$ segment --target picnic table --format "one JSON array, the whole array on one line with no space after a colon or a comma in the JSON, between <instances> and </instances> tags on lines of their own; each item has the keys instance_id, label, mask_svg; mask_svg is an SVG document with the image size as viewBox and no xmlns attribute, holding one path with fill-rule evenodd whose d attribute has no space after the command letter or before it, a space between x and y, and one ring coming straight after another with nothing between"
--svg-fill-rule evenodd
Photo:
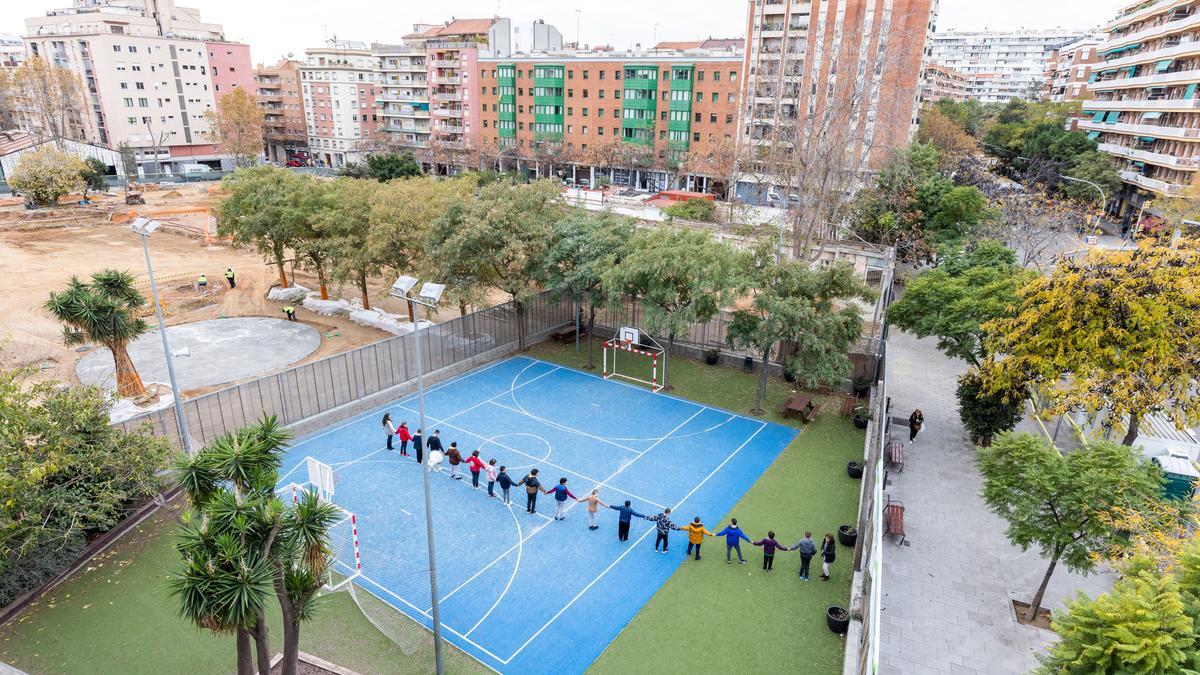
<instances>
[{"instance_id":1,"label":"picnic table","mask_svg":"<svg viewBox=\"0 0 1200 675\"><path fill-rule=\"evenodd\" d=\"M556 329L552 334L552 338L558 341L568 342L574 339L577 331L574 323Z\"/></svg>"},{"instance_id":2,"label":"picnic table","mask_svg":"<svg viewBox=\"0 0 1200 675\"><path fill-rule=\"evenodd\" d=\"M789 418L793 419L798 418L807 423L813 419L821 407L812 401L811 397L805 394L797 394L786 401L780 409L780 414L785 418Z\"/></svg>"}]
</instances>

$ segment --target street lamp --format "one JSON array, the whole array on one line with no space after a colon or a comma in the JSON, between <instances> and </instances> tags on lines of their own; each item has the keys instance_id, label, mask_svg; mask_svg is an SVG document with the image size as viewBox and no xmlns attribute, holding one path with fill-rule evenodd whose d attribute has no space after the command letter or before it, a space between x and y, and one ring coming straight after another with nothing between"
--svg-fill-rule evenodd
<instances>
[{"instance_id":1,"label":"street lamp","mask_svg":"<svg viewBox=\"0 0 1200 675\"><path fill-rule=\"evenodd\" d=\"M191 455L192 451L188 437L182 405L181 393L177 383L173 362L173 357L170 349L161 306L158 295L148 248L148 237L161 226L160 222L138 217L133 220L130 227L132 231L140 237L144 251L163 349L174 399L173 407L175 414L178 430L183 447L187 454Z\"/></svg>"},{"instance_id":2,"label":"street lamp","mask_svg":"<svg viewBox=\"0 0 1200 675\"><path fill-rule=\"evenodd\" d=\"M414 314L415 318L413 334L416 346L419 428L424 436L426 428L423 381L423 366L421 346L420 323L421 318L420 307L435 308L445 289L445 285L427 282L422 285L417 298L410 298L408 294L419 283L417 278L409 276L400 276L389 291L390 296L402 299L409 303L410 307L416 307ZM437 675L442 675L444 671L437 580L430 480L429 461L423 461L421 467L423 482L430 583L430 588L436 671Z\"/></svg>"}]
</instances>

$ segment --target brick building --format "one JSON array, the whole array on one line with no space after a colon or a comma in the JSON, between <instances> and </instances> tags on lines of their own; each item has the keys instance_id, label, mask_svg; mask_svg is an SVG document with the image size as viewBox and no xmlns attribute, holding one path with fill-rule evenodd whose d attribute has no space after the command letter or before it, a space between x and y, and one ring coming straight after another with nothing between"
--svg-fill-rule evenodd
<instances>
[{"instance_id":1,"label":"brick building","mask_svg":"<svg viewBox=\"0 0 1200 675\"><path fill-rule=\"evenodd\" d=\"M283 163L293 159L303 162L309 158L307 128L300 85L300 61L292 59L282 59L273 66L257 65L254 72L257 103L264 113L264 138L267 161Z\"/></svg>"},{"instance_id":2,"label":"brick building","mask_svg":"<svg viewBox=\"0 0 1200 675\"><path fill-rule=\"evenodd\" d=\"M922 103L931 103L945 99L961 102L968 100L968 78L960 72L952 68L934 63L927 63L922 78L920 96Z\"/></svg>"},{"instance_id":3,"label":"brick building","mask_svg":"<svg viewBox=\"0 0 1200 675\"><path fill-rule=\"evenodd\" d=\"M305 62L299 66L307 134L313 159L320 165L339 167L351 162L363 161L365 154L365 144L379 126L376 58L363 42L331 41L325 47L307 49Z\"/></svg>"}]
</instances>

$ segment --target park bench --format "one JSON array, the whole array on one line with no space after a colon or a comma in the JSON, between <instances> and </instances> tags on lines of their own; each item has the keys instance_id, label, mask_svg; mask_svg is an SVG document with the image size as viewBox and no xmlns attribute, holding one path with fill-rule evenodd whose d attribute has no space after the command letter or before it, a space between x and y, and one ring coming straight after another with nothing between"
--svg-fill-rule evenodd
<instances>
[{"instance_id":1,"label":"park bench","mask_svg":"<svg viewBox=\"0 0 1200 675\"><path fill-rule=\"evenodd\" d=\"M885 449L886 463L896 468L897 472L903 472L904 460L903 456L904 444L902 440L893 438L887 442Z\"/></svg>"},{"instance_id":2,"label":"park bench","mask_svg":"<svg viewBox=\"0 0 1200 675\"><path fill-rule=\"evenodd\" d=\"M898 535L900 538L899 544L903 545L906 539L904 520L904 514L905 506L900 502L889 498L883 510L885 525L885 530L884 535Z\"/></svg>"},{"instance_id":3,"label":"park bench","mask_svg":"<svg viewBox=\"0 0 1200 675\"><path fill-rule=\"evenodd\" d=\"M793 419L798 418L807 423L812 421L820 410L820 406L812 401L811 397L804 394L797 394L786 401L781 407L779 412L785 418Z\"/></svg>"}]
</instances>

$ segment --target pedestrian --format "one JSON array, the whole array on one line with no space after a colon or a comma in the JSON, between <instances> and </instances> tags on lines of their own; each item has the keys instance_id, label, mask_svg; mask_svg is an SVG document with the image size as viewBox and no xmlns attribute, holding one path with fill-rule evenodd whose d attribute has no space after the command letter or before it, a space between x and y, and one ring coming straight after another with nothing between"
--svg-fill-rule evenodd
<instances>
[{"instance_id":1,"label":"pedestrian","mask_svg":"<svg viewBox=\"0 0 1200 675\"><path fill-rule=\"evenodd\" d=\"M282 309L286 316L289 321L296 321L295 314L295 307L290 304L286 304Z\"/></svg>"},{"instance_id":2,"label":"pedestrian","mask_svg":"<svg viewBox=\"0 0 1200 675\"><path fill-rule=\"evenodd\" d=\"M775 531L768 531L768 537L751 543L755 546L759 546L763 547L764 556L763 561L763 570L769 572L773 572L773 562L775 553L778 549L785 551L789 549L775 540Z\"/></svg>"},{"instance_id":3,"label":"pedestrian","mask_svg":"<svg viewBox=\"0 0 1200 675\"><path fill-rule=\"evenodd\" d=\"M912 444L920 431L923 429L924 419L923 412L919 409L915 409L909 418L910 438L908 443Z\"/></svg>"},{"instance_id":4,"label":"pedestrian","mask_svg":"<svg viewBox=\"0 0 1200 675\"><path fill-rule=\"evenodd\" d=\"M680 530L670 521L671 508L665 508L663 512L654 516L643 516L643 518L656 524L656 538L655 543L656 551L659 551L659 545L662 544L662 548L661 553L667 553L669 544L668 537L670 530Z\"/></svg>"},{"instance_id":5,"label":"pedestrian","mask_svg":"<svg viewBox=\"0 0 1200 675\"><path fill-rule=\"evenodd\" d=\"M494 487L498 477L498 472L496 464L496 460L493 457L488 463L485 470L487 483L488 497L495 498Z\"/></svg>"},{"instance_id":6,"label":"pedestrian","mask_svg":"<svg viewBox=\"0 0 1200 675\"><path fill-rule=\"evenodd\" d=\"M390 413L385 413L382 419L382 424L383 430L386 436L386 450L393 450L393 437L395 430L391 418Z\"/></svg>"},{"instance_id":7,"label":"pedestrian","mask_svg":"<svg viewBox=\"0 0 1200 675\"><path fill-rule=\"evenodd\" d=\"M702 523L700 517L696 516L693 522L679 529L688 532L688 545L686 550L685 557L693 552L693 546L695 550L695 560L701 560L700 550L705 536L715 536L712 532L708 531Z\"/></svg>"},{"instance_id":8,"label":"pedestrian","mask_svg":"<svg viewBox=\"0 0 1200 675\"><path fill-rule=\"evenodd\" d=\"M458 475L458 467L463 461L456 442L451 442L449 449L446 452L446 457L451 467L450 472L450 477L456 480L460 480L463 478ZM437 437L435 432L435 436L431 439L431 443Z\"/></svg>"},{"instance_id":9,"label":"pedestrian","mask_svg":"<svg viewBox=\"0 0 1200 675\"><path fill-rule=\"evenodd\" d=\"M597 521L597 512L599 506L609 506L598 498L598 489L594 489L587 497L576 500L580 502L586 501L588 504L589 530L595 530L599 528Z\"/></svg>"},{"instance_id":10,"label":"pedestrian","mask_svg":"<svg viewBox=\"0 0 1200 675\"><path fill-rule=\"evenodd\" d=\"M472 483L473 489L478 490L480 486L480 473L486 465L479 456L479 451L476 449L466 461L469 470L472 476Z\"/></svg>"},{"instance_id":11,"label":"pedestrian","mask_svg":"<svg viewBox=\"0 0 1200 675\"><path fill-rule=\"evenodd\" d=\"M511 500L509 490L514 484L512 478L507 474L505 466L501 466L496 479L500 486L502 498L502 503L506 505L511 505Z\"/></svg>"},{"instance_id":12,"label":"pedestrian","mask_svg":"<svg viewBox=\"0 0 1200 675\"><path fill-rule=\"evenodd\" d=\"M731 524L716 534L716 536L726 536L727 558L727 564L731 564L731 554L734 549L738 552L740 565L746 563L740 547L740 541L744 540L751 544L751 541L739 527L736 519L731 519Z\"/></svg>"},{"instance_id":13,"label":"pedestrian","mask_svg":"<svg viewBox=\"0 0 1200 675\"><path fill-rule=\"evenodd\" d=\"M207 280L206 276L202 272L199 276L196 283L197 288L200 292L204 292L207 287Z\"/></svg>"},{"instance_id":14,"label":"pedestrian","mask_svg":"<svg viewBox=\"0 0 1200 675\"><path fill-rule=\"evenodd\" d=\"M554 518L555 521L565 520L566 503L568 498L578 500L569 490L566 486L567 478L561 477L558 485L544 491L547 494L554 493L554 497L556 501L556 508Z\"/></svg>"},{"instance_id":15,"label":"pedestrian","mask_svg":"<svg viewBox=\"0 0 1200 675\"><path fill-rule=\"evenodd\" d=\"M833 563L836 557L836 544L832 534L828 533L824 536L820 549L822 564L822 573L821 578L824 582L829 580L830 564Z\"/></svg>"},{"instance_id":16,"label":"pedestrian","mask_svg":"<svg viewBox=\"0 0 1200 675\"><path fill-rule=\"evenodd\" d=\"M416 433L412 438L416 462L421 465L423 458L423 429L418 428Z\"/></svg>"},{"instance_id":17,"label":"pedestrian","mask_svg":"<svg viewBox=\"0 0 1200 675\"><path fill-rule=\"evenodd\" d=\"M624 542L628 540L631 517L635 516L641 518L645 518L645 516L634 511L631 507L631 501L626 500L623 506L617 506L609 505L609 508L619 512L618 533L618 537L619 541Z\"/></svg>"},{"instance_id":18,"label":"pedestrian","mask_svg":"<svg viewBox=\"0 0 1200 675\"><path fill-rule=\"evenodd\" d=\"M803 538L787 550L792 550L799 551L801 559L801 564L799 574L801 580L807 581L809 576L809 568L811 559L817 551L817 547L811 537L811 531L806 531Z\"/></svg>"},{"instance_id":19,"label":"pedestrian","mask_svg":"<svg viewBox=\"0 0 1200 675\"><path fill-rule=\"evenodd\" d=\"M527 513L532 514L536 513L536 503L541 484L537 477L538 469L534 468L516 484L525 486L527 495Z\"/></svg>"},{"instance_id":20,"label":"pedestrian","mask_svg":"<svg viewBox=\"0 0 1200 675\"><path fill-rule=\"evenodd\" d=\"M235 274L231 267L227 267L227 269L225 272L225 277L230 289L236 288L235 278Z\"/></svg>"},{"instance_id":21,"label":"pedestrian","mask_svg":"<svg viewBox=\"0 0 1200 675\"><path fill-rule=\"evenodd\" d=\"M402 421L396 431L396 434L400 442L400 452L401 456L407 456L407 447L409 442L413 440L413 438L407 426L407 423Z\"/></svg>"},{"instance_id":22,"label":"pedestrian","mask_svg":"<svg viewBox=\"0 0 1200 675\"><path fill-rule=\"evenodd\" d=\"M439 435L441 430L435 429L432 435L425 442L426 449L430 452L437 451L443 451L443 446Z\"/></svg>"}]
</instances>

